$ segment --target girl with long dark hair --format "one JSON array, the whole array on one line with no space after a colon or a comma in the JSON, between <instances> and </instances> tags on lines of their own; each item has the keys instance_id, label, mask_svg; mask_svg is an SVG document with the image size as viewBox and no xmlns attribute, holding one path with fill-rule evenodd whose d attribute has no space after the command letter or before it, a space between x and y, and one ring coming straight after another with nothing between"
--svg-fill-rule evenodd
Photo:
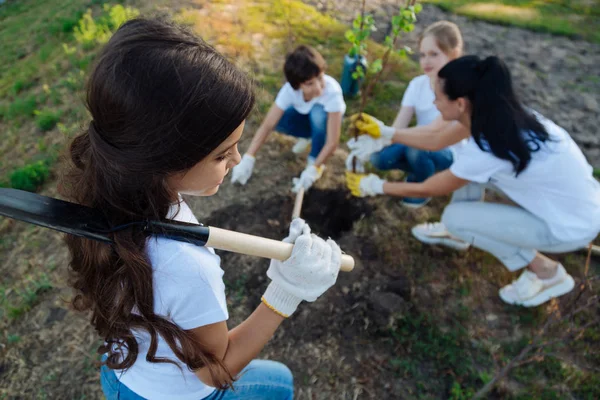
<instances>
[{"instance_id":1,"label":"girl with long dark hair","mask_svg":"<svg viewBox=\"0 0 600 400\"><path fill-rule=\"evenodd\" d=\"M292 374L285 365L272 361L254 360L284 319L293 313L302 300L313 301L335 283L340 265L341 251L333 241L324 241L313 235L303 220L295 219L285 240L294 244L292 256L286 262L272 261L267 274L271 279L261 303L248 319L232 330L227 327L228 314L219 258L212 249L148 234L132 228L114 233L112 245L72 236L66 238L71 257L72 283L77 292L73 302L76 309L91 312L91 322L104 341L98 352L104 356L100 382L108 399L230 399L234 398L291 399L293 395ZM179 26L158 19L135 19L121 26L103 49L90 76L87 88L87 104L92 120L84 133L74 139L70 147L70 164L61 183L62 192L68 199L99 210L114 226L141 220L172 220L199 223L180 195L208 196L215 194L228 171L241 161L237 146L255 98L250 80L208 44Z\"/></svg>"},{"instance_id":2,"label":"girl with long dark hair","mask_svg":"<svg viewBox=\"0 0 600 400\"><path fill-rule=\"evenodd\" d=\"M512 272L527 267L518 280L500 290L500 298L511 305L536 306L572 290L575 282L562 265L538 252L561 253L584 247L594 239L600 230L600 184L593 178L593 170L576 144L565 130L536 112L523 106L515 95L509 70L499 58L491 57L481 60L475 56L465 56L449 63L439 71L435 87L435 104L446 121L456 120L471 132L468 141L458 148L456 158L448 170L438 173L422 183L387 182L374 175L349 175L348 185L356 196L383 194L404 197L423 197L444 195L454 192L451 203L444 211L441 223L422 224L412 228L413 236L426 243L441 244L464 250L472 245L492 253ZM517 206L482 201L486 187L500 191L512 200ZM393 135L397 133L374 118L367 116L371 131ZM407 140L407 136L399 132L397 141ZM419 139L412 135L413 146Z\"/></svg>"}]
</instances>

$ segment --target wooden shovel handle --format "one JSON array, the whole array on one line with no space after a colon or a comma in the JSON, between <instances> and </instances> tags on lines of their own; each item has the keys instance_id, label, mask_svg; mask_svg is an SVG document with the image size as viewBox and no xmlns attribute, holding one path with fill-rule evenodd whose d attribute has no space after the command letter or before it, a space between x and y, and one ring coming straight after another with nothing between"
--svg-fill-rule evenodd
<instances>
[{"instance_id":1,"label":"wooden shovel handle","mask_svg":"<svg viewBox=\"0 0 600 400\"><path fill-rule=\"evenodd\" d=\"M292 220L300 217L303 200L304 194L304 188L300 188L296 195L295 201L292 213Z\"/></svg>"},{"instance_id":2,"label":"wooden shovel handle","mask_svg":"<svg viewBox=\"0 0 600 400\"><path fill-rule=\"evenodd\" d=\"M291 255L293 246L292 244L252 235L227 230L213 227L209 227L209 239L205 245L213 248L238 253L266 258L276 259L282 261L288 259ZM353 258L346 254L342 254L340 271L352 271L355 263Z\"/></svg>"}]
</instances>

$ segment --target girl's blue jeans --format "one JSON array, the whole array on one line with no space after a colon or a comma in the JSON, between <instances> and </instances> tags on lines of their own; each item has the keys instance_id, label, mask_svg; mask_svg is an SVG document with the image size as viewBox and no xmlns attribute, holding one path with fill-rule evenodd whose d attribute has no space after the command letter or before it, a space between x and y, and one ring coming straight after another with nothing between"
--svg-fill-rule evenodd
<instances>
[{"instance_id":1,"label":"girl's blue jeans","mask_svg":"<svg viewBox=\"0 0 600 400\"><path fill-rule=\"evenodd\" d=\"M275 129L276 131L296 137L306 138L310 138L312 142L311 145L310 157L316 159L324 146L327 135L327 126L328 114L320 104L315 104L308 114L301 114L292 107L288 108L284 113Z\"/></svg>"},{"instance_id":2,"label":"girl's blue jeans","mask_svg":"<svg viewBox=\"0 0 600 400\"><path fill-rule=\"evenodd\" d=\"M293 376L288 367L281 363L268 360L252 360L240 374L238 380L234 382L234 389L216 390L204 400L283 400L293 400ZM101 369L101 385L107 400L143 400L144 398L138 395L123 384L118 380L114 371L103 365Z\"/></svg>"},{"instance_id":3,"label":"girl's blue jeans","mask_svg":"<svg viewBox=\"0 0 600 400\"><path fill-rule=\"evenodd\" d=\"M408 173L407 182L423 182L437 172L449 168L452 163L453 159L451 151L447 149L436 151L431 151L421 150L409 147L402 144L393 144L371 155L371 162L375 168L382 170L399 169Z\"/></svg>"}]
</instances>

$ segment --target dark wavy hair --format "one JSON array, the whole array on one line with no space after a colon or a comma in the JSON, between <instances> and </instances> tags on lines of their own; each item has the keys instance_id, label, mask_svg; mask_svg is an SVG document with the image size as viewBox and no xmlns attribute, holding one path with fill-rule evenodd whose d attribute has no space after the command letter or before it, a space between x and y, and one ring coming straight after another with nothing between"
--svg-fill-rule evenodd
<instances>
[{"instance_id":1,"label":"dark wavy hair","mask_svg":"<svg viewBox=\"0 0 600 400\"><path fill-rule=\"evenodd\" d=\"M494 56L481 60L476 56L471 55L461 57L448 63L439 71L438 76L443 79L443 89L446 95L452 100L462 97L467 98L472 105L471 128L471 133L479 148L485 151L491 151L496 157L512 162L516 176L525 169L531 160L531 153L539 150L542 143L551 139L545 128L535 116L522 105L514 91L510 71L502 60Z\"/></svg>"},{"instance_id":2,"label":"dark wavy hair","mask_svg":"<svg viewBox=\"0 0 600 400\"><path fill-rule=\"evenodd\" d=\"M300 45L291 52L287 54L284 64L284 75L294 90L299 89L300 84L320 75L320 74L326 70L327 66L326 62L320 53L312 47L307 45Z\"/></svg>"},{"instance_id":3,"label":"dark wavy hair","mask_svg":"<svg viewBox=\"0 0 600 400\"><path fill-rule=\"evenodd\" d=\"M73 140L69 149L69 164L61 178L60 191L67 199L98 209L115 226L136 220L165 219L170 206L177 195L166 183L169 176L190 169L220 145L247 117L253 108L255 99L251 82L245 75L213 48L189 31L163 19L140 19L130 20L120 27L102 50L87 83L87 105L92 119L87 130ZM207 366L214 381L219 387L228 387L234 379L218 358L194 339L192 335L164 317L154 313L153 274L146 251L147 234L139 230L124 230L113 234L113 245L67 235L73 286L77 292L72 301L76 310L91 310L91 322L105 342L97 351L101 354L108 354L106 365L113 369L125 369L132 366L138 355L138 346L132 330L146 330L152 339L146 358L149 362L178 364L173 360L156 357L158 334L166 341L178 359L192 371Z\"/></svg>"}]
</instances>

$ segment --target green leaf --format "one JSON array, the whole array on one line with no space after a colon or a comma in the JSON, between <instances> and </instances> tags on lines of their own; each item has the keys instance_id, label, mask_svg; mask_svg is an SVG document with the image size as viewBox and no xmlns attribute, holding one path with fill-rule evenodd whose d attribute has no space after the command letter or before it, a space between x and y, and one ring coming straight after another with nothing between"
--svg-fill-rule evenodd
<instances>
[{"instance_id":1,"label":"green leaf","mask_svg":"<svg viewBox=\"0 0 600 400\"><path fill-rule=\"evenodd\" d=\"M345 33L345 37L349 42L353 43L356 41L356 37L353 31L349 30L348 29Z\"/></svg>"},{"instance_id":2,"label":"green leaf","mask_svg":"<svg viewBox=\"0 0 600 400\"><path fill-rule=\"evenodd\" d=\"M375 74L381 71L382 69L382 61L381 59L377 59L370 65L369 66L369 73L374 74Z\"/></svg>"},{"instance_id":3,"label":"green leaf","mask_svg":"<svg viewBox=\"0 0 600 400\"><path fill-rule=\"evenodd\" d=\"M420 13L422 10L422 5L419 3L418 3L414 5L414 12L416 13Z\"/></svg>"}]
</instances>

